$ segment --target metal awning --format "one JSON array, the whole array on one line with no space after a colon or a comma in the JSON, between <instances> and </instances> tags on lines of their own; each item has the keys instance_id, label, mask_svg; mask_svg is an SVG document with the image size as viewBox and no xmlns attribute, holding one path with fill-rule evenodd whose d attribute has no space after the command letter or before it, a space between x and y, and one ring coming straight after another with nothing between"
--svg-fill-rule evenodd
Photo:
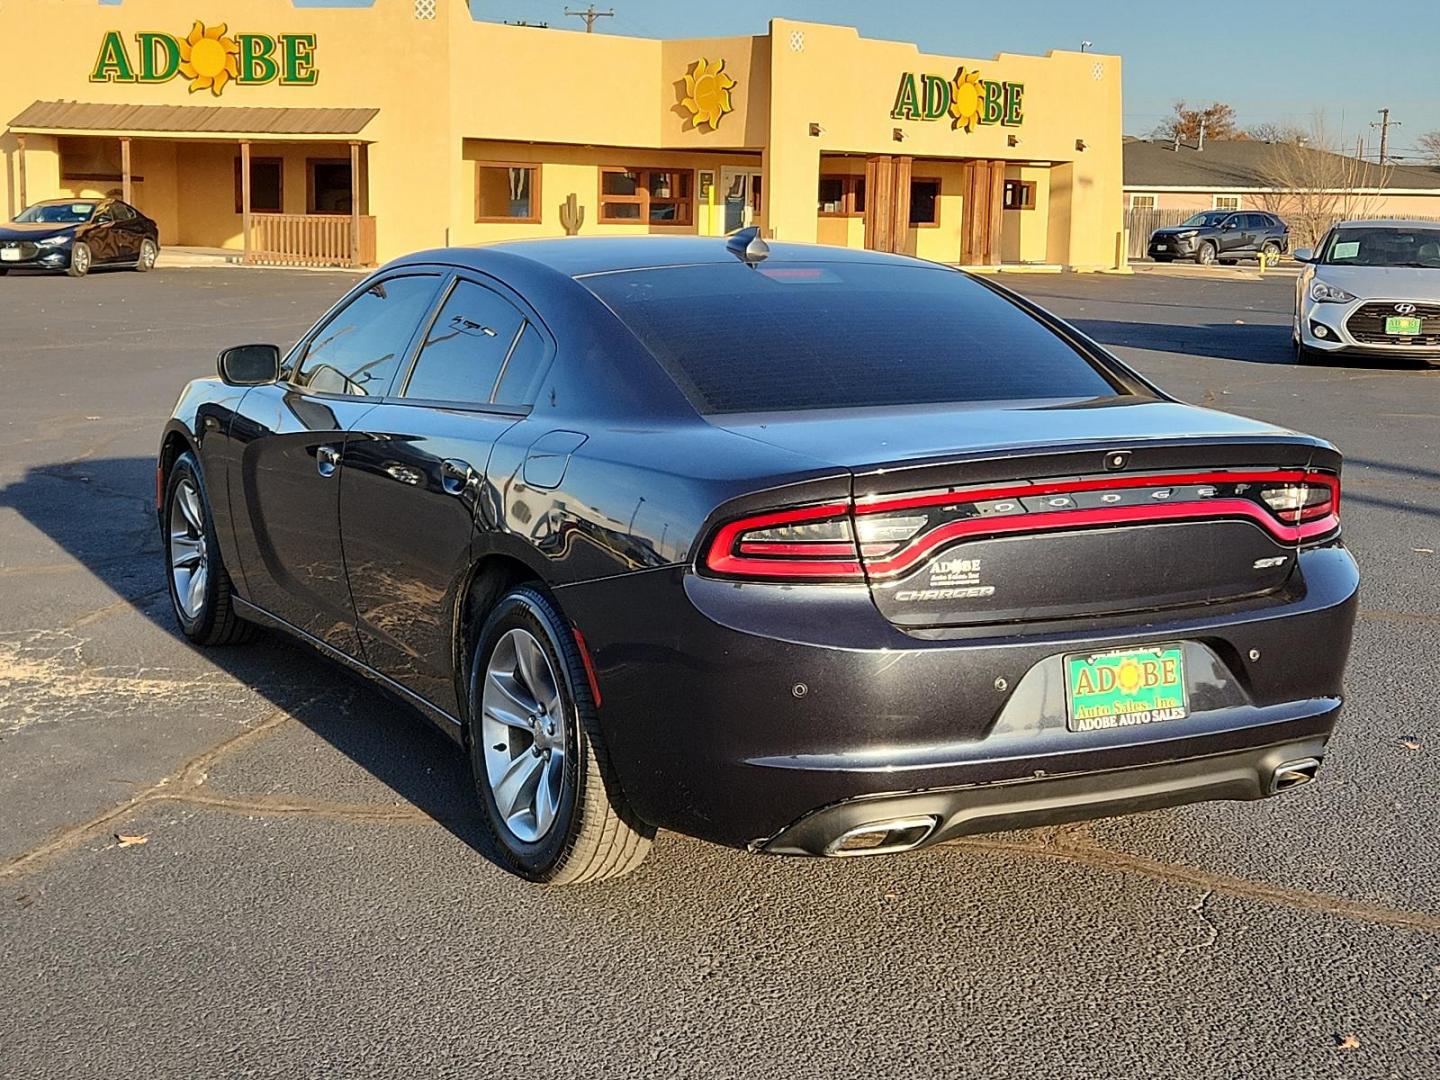
<instances>
[{"instance_id":1,"label":"metal awning","mask_svg":"<svg viewBox=\"0 0 1440 1080\"><path fill-rule=\"evenodd\" d=\"M187 138L357 138L380 110L372 108L329 108L108 104L37 100L8 122L12 133L51 134L65 132L127 136L164 135Z\"/></svg>"}]
</instances>

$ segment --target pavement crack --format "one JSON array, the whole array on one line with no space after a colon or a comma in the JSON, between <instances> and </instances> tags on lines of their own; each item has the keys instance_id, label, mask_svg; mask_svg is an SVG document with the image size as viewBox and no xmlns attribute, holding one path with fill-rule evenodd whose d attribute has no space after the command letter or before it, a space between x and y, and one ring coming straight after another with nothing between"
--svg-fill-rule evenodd
<instances>
[{"instance_id":1,"label":"pavement crack","mask_svg":"<svg viewBox=\"0 0 1440 1080\"><path fill-rule=\"evenodd\" d=\"M172 793L171 786L189 782L195 777L202 777L215 762L228 755L263 740L293 719L290 710L277 709L259 723L217 744L190 759L179 768L130 798L109 808L86 820L66 828L40 844L0 864L0 879L17 877L33 869L47 859L73 848L94 835L105 830L110 824L146 804L167 800Z\"/></svg>"},{"instance_id":2,"label":"pavement crack","mask_svg":"<svg viewBox=\"0 0 1440 1080\"><path fill-rule=\"evenodd\" d=\"M1315 912L1357 922L1432 933L1440 932L1440 913L1395 908L1376 903L1349 899L1290 886L1278 885L1112 850L1089 843L1069 843L1064 835L1055 834L1045 844L978 837L952 841L953 845L982 852L1052 859L1085 868L1136 874L1172 884L1191 887L1246 900L1252 900L1302 911Z\"/></svg>"},{"instance_id":3,"label":"pavement crack","mask_svg":"<svg viewBox=\"0 0 1440 1080\"><path fill-rule=\"evenodd\" d=\"M1212 947L1218 939L1219 929L1208 912L1209 902L1214 893L1214 889L1207 889L1196 903L1190 906L1190 911L1200 918L1202 925L1196 928L1202 931L1202 939L1181 947L1178 951L1182 953L1189 951L1206 949Z\"/></svg>"}]
</instances>

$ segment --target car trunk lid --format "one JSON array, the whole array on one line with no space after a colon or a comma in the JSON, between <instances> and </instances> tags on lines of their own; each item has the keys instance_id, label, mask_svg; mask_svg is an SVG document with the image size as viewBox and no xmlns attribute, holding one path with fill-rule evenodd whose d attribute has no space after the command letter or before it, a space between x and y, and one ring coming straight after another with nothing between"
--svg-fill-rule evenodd
<instances>
[{"instance_id":1,"label":"car trunk lid","mask_svg":"<svg viewBox=\"0 0 1440 1080\"><path fill-rule=\"evenodd\" d=\"M1121 406L968 409L917 413L879 433L875 415L819 423L793 419L735 425L749 435L815 455L838 457L854 474L852 521L859 561L878 609L896 625L918 628L1052 620L1241 600L1283 588L1295 568L1297 547L1335 529L1334 506L1300 505L1291 513L1280 492L1305 490L1308 477L1338 502L1338 490L1310 477L1314 470L1339 471L1335 451L1314 439L1238 418L1165 401Z\"/></svg>"}]
</instances>

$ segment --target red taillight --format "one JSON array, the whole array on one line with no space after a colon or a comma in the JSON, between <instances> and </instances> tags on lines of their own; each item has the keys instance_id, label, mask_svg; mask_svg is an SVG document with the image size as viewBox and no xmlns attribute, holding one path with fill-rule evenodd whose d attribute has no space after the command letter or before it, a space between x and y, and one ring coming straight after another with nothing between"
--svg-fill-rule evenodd
<instances>
[{"instance_id":1,"label":"red taillight","mask_svg":"<svg viewBox=\"0 0 1440 1080\"><path fill-rule=\"evenodd\" d=\"M1325 539L1339 528L1340 479L1332 474L1298 470L1234 471L1036 481L1032 483L890 495L765 513L734 520L717 530L705 556L705 568L720 575L761 580L839 581L903 576L943 547L966 540L1053 530L1229 518L1246 519L1263 528L1281 543L1301 545Z\"/></svg>"},{"instance_id":2,"label":"red taillight","mask_svg":"<svg viewBox=\"0 0 1440 1080\"><path fill-rule=\"evenodd\" d=\"M860 580L863 575L850 517L851 504L847 501L753 515L729 522L717 531L707 551L705 567L716 574L761 580Z\"/></svg>"}]
</instances>

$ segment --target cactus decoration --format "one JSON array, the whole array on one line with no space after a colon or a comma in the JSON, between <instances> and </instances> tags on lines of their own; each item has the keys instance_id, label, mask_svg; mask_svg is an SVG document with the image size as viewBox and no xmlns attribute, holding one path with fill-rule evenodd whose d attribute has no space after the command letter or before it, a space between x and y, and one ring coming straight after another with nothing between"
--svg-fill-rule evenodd
<instances>
[{"instance_id":1,"label":"cactus decoration","mask_svg":"<svg viewBox=\"0 0 1440 1080\"><path fill-rule=\"evenodd\" d=\"M561 207L560 212L561 223L567 235L572 236L577 235L584 221L585 212L583 207L579 206L576 194L572 192Z\"/></svg>"}]
</instances>

